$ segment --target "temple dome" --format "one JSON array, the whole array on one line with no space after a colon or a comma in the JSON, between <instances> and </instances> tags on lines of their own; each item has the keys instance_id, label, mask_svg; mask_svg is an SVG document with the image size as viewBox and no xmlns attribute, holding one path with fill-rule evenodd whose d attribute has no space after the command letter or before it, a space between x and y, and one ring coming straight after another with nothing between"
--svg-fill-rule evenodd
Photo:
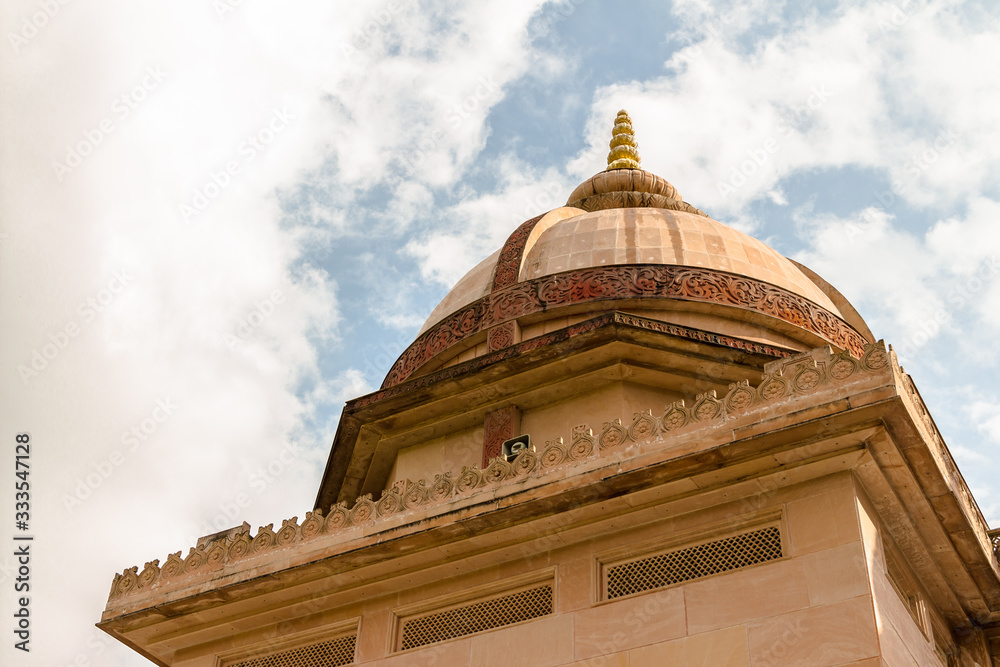
<instances>
[{"instance_id":1,"label":"temple dome","mask_svg":"<svg viewBox=\"0 0 1000 667\"><path fill-rule=\"evenodd\" d=\"M524 339L606 311L619 310L723 336L732 336L789 350L803 350L827 344L856 351L874 339L866 324L846 299L818 275L756 239L715 220L683 200L675 187L664 179L639 168L638 154L627 115L620 111L608 163L620 165L590 177L574 189L564 206L521 224L502 247L467 273L432 311L413 346L397 362L386 379L386 385L487 353L496 347L486 342L486 330L504 321L517 321ZM560 298L549 298L554 289Z\"/></svg>"},{"instance_id":2,"label":"temple dome","mask_svg":"<svg viewBox=\"0 0 1000 667\"><path fill-rule=\"evenodd\" d=\"M612 265L637 264L661 264L707 268L749 277L775 285L806 298L841 318L844 314L827 293L790 260L760 241L707 216L658 208L612 208L590 212L568 206L553 210L540 219L526 242L517 278L519 282L575 269ZM500 252L497 251L467 273L435 308L421 329L422 333L451 313L489 294Z\"/></svg>"}]
</instances>

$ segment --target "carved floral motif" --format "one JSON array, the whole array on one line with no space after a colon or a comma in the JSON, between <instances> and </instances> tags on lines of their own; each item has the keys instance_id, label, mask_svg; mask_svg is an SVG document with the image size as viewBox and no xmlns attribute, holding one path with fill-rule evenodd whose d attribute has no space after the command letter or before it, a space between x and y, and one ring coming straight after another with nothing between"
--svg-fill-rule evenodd
<instances>
[{"instance_id":1,"label":"carved floral motif","mask_svg":"<svg viewBox=\"0 0 1000 667\"><path fill-rule=\"evenodd\" d=\"M487 347L489 351L494 351L503 349L515 344L515 332L516 322L512 320L495 326L489 330L487 338Z\"/></svg>"},{"instance_id":2,"label":"carved floral motif","mask_svg":"<svg viewBox=\"0 0 1000 667\"><path fill-rule=\"evenodd\" d=\"M542 214L523 223L509 236L500 252L495 269L492 287L492 291L496 291L516 283L519 276L523 252L528 238L534 227L544 214Z\"/></svg>"},{"instance_id":3,"label":"carved floral motif","mask_svg":"<svg viewBox=\"0 0 1000 667\"><path fill-rule=\"evenodd\" d=\"M465 338L515 318L573 304L605 300L661 298L706 302L743 308L783 320L815 334L858 357L864 353L866 340L847 323L815 303L779 287L747 277L713 270L672 265L636 264L586 268L516 283L494 292L445 318L419 337L396 361L383 383L383 389L400 383L435 356Z\"/></svg>"},{"instance_id":4,"label":"carved floral motif","mask_svg":"<svg viewBox=\"0 0 1000 667\"><path fill-rule=\"evenodd\" d=\"M484 419L484 435L482 465L485 469L491 460L501 455L503 442L519 435L518 431L520 427L520 410L515 406L508 406L503 408L487 412Z\"/></svg>"}]
</instances>

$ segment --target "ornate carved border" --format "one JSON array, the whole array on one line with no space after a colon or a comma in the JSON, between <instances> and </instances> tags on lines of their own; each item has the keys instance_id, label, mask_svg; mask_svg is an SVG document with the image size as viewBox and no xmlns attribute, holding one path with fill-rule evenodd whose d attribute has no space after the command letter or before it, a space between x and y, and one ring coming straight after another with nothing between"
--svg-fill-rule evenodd
<instances>
[{"instance_id":1,"label":"ornate carved border","mask_svg":"<svg viewBox=\"0 0 1000 667\"><path fill-rule=\"evenodd\" d=\"M789 350L742 339L613 311L583 322L539 336L509 347L413 379L401 384L391 386L347 402L346 411L351 412L366 406L480 369L538 348L563 341L573 336L614 324L619 324L667 334L722 346L747 352L775 357L786 357L795 354Z\"/></svg>"},{"instance_id":2,"label":"ornate carved border","mask_svg":"<svg viewBox=\"0 0 1000 667\"><path fill-rule=\"evenodd\" d=\"M519 276L522 257L526 242L536 224L545 214L542 214L523 223L509 236L500 252L496 265L491 292L495 292L516 283Z\"/></svg>"},{"instance_id":3,"label":"ornate carved border","mask_svg":"<svg viewBox=\"0 0 1000 667\"><path fill-rule=\"evenodd\" d=\"M624 299L666 298L734 306L771 316L816 334L833 344L860 357L867 341L847 323L832 313L805 298L772 284L727 272L673 265L635 264L587 268L516 283L486 296L445 318L414 341L395 362L382 385L383 389L400 383L433 357L462 340L492 326L516 318L571 304Z\"/></svg>"},{"instance_id":4,"label":"ornate carved border","mask_svg":"<svg viewBox=\"0 0 1000 667\"><path fill-rule=\"evenodd\" d=\"M515 406L509 406L496 410L487 412L484 421L484 437L482 463L482 469L486 468L491 460L502 455L502 443L507 440L519 435L521 411Z\"/></svg>"},{"instance_id":5,"label":"ornate carved border","mask_svg":"<svg viewBox=\"0 0 1000 667\"><path fill-rule=\"evenodd\" d=\"M491 352L509 347L517 342L520 337L516 320L512 320L491 328L488 333L487 340L487 349Z\"/></svg>"}]
</instances>

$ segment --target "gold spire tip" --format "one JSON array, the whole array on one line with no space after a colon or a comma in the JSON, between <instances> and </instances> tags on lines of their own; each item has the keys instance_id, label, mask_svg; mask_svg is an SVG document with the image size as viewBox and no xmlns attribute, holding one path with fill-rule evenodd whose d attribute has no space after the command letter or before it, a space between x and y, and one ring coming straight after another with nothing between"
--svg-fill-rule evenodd
<instances>
[{"instance_id":1,"label":"gold spire tip","mask_svg":"<svg viewBox=\"0 0 1000 667\"><path fill-rule=\"evenodd\" d=\"M611 149L608 156L608 171L616 169L639 169L641 162L630 117L625 110L620 110L616 116L612 139L609 144Z\"/></svg>"}]
</instances>

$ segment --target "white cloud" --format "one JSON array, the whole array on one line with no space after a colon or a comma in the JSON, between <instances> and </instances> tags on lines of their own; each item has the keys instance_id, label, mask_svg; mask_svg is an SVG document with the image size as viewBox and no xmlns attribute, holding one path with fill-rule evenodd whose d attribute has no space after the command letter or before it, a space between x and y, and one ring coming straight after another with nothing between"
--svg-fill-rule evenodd
<instances>
[{"instance_id":1,"label":"white cloud","mask_svg":"<svg viewBox=\"0 0 1000 667\"><path fill-rule=\"evenodd\" d=\"M995 61L1000 44L995 16L984 16L974 26L947 3L914 11L898 26L885 27L881 15L886 9L880 4L849 5L832 14L809 13L791 28L757 40L746 54L739 45L752 26L751 15L769 15L736 9L727 14L706 3L682 3L683 33L702 37L671 56L663 77L609 86L598 91L587 130L589 156L570 165L579 177L600 167L610 119L621 106L631 113L644 159L644 167L673 181L688 201L725 219L740 215L748 202L768 195L785 177L808 170L850 166L881 170L898 188L897 196L917 205L944 205L985 188L996 188L997 157L989 147L996 144L998 129L989 117L989 101L1000 94L995 78L978 75L981 63ZM692 33L688 29L697 22L701 27Z\"/></svg>"},{"instance_id":2,"label":"white cloud","mask_svg":"<svg viewBox=\"0 0 1000 667\"><path fill-rule=\"evenodd\" d=\"M365 228L351 207L356 198L382 183L396 192L393 224L403 223L429 208L429 189L451 186L482 147L488 134L483 119L530 57L522 35L538 3L442 4L427 11L410 1L397 14L382 7L314 2L290 6L246 2L220 17L206 1L126 6L107 1L67 5L16 54L1 57L4 94L0 180L11 185L2 191L1 319L4 423L35 438L36 531L48 538L38 558L38 638L33 657L47 664L71 664L79 655L93 663L138 665L146 662L119 645L108 646L93 629L115 571L187 548L201 531L246 520L259 526L308 510L336 422L321 417L346 398L370 390L358 371L347 369L331 380L317 377L317 357L322 345L336 345L340 334L336 278L309 263L308 251L338 234ZM334 193L328 199L303 197L303 217L285 221L277 196L298 192L303 183ZM3 26L15 26L38 7L29 0L3 6ZM37 375L21 383L16 370L42 349L54 353ZM405 178L391 166L425 148L425 158ZM61 339L70 323L77 327L62 349L45 347ZM100 308L90 316L77 309L91 297ZM75 150L72 169L52 169ZM108 288L116 271L132 278ZM0 662L16 661L7 642ZM356 39L373 24L370 43ZM132 447L132 428L143 437Z\"/></svg>"},{"instance_id":3,"label":"white cloud","mask_svg":"<svg viewBox=\"0 0 1000 667\"><path fill-rule=\"evenodd\" d=\"M442 216L448 224L426 238L409 242L407 250L419 259L422 275L451 286L471 268L499 247L521 222L565 204L565 198L575 185L570 183L566 176L555 169L541 170L508 154L498 161L494 166L499 184L496 191L469 198L448 207Z\"/></svg>"}]
</instances>

